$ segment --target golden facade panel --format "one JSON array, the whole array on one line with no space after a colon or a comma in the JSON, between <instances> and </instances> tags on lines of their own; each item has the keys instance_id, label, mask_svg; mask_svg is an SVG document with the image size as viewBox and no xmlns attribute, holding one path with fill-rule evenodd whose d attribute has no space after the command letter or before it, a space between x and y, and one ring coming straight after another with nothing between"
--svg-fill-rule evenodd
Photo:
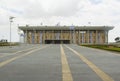
<instances>
[{"instance_id":1,"label":"golden facade panel","mask_svg":"<svg viewBox=\"0 0 120 81\"><path fill-rule=\"evenodd\" d=\"M107 26L108 27L100 26L93 26L89 27L91 26L87 27L88 26L84 27L82 26L78 27L75 27L72 29L71 30L69 26L65 27L48 27L38 26L40 27L36 26L38 27L34 26L30 26L24 27L26 26L20 26L19 29L23 30L23 31L25 35L24 39L24 43L35 44L43 44L47 43L51 44L52 43L68 43L66 44L70 43L83 44L101 44L108 43L108 31L112 29L113 29L113 27Z\"/></svg>"}]
</instances>

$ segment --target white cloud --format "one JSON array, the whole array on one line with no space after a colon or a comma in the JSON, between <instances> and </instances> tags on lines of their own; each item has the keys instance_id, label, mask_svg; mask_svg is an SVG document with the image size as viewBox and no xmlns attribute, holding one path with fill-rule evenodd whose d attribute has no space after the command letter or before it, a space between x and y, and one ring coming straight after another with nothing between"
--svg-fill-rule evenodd
<instances>
[{"instance_id":1,"label":"white cloud","mask_svg":"<svg viewBox=\"0 0 120 81\"><path fill-rule=\"evenodd\" d=\"M116 27L110 32L110 36L109 41L114 41L114 38L118 36L120 36L120 27L119 29L120 23L119 25L120 19L120 9L119 11L120 5L120 0L10 0L12 1L5 0L1 0L0 3L0 19L1 17L0 24L0 31L1 32L5 33L5 32L10 30L8 29L9 25L9 16L15 16L14 22L12 27L14 28L12 29L16 35L15 36L16 38L13 38L13 42L14 41L18 41L17 30L17 24L23 25L27 24L34 25L40 25L41 22L43 22L43 25L56 25L59 21L61 25L72 25L70 24L79 25L88 25L88 22L91 22L91 25L112 25ZM7 33L7 35L3 36L9 38L9 33ZM0 37L2 37L1 34L2 33L0 33ZM17 38L17 40L15 39Z\"/></svg>"},{"instance_id":2,"label":"white cloud","mask_svg":"<svg viewBox=\"0 0 120 81\"><path fill-rule=\"evenodd\" d=\"M25 17L28 16L26 17L33 18L38 18L48 16L46 17L57 16L69 16L74 15L78 10L78 6L77 8L79 1L80 0L73 0L75 1L71 0L43 0L39 1L35 0L37 1L32 2L32 4L29 4L25 10L26 12L25 13Z\"/></svg>"}]
</instances>

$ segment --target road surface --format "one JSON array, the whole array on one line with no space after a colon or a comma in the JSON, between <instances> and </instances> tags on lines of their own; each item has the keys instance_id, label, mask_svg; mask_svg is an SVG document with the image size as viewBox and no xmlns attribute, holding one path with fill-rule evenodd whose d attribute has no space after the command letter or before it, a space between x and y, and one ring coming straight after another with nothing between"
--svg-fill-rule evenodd
<instances>
[{"instance_id":1,"label":"road surface","mask_svg":"<svg viewBox=\"0 0 120 81\"><path fill-rule=\"evenodd\" d=\"M27 45L15 46L11 48L7 47L0 48L0 81L120 81L120 55L115 53L110 52L96 49L91 48L83 47L73 44L55 44L42 45L36 44L38 45Z\"/></svg>"}]
</instances>

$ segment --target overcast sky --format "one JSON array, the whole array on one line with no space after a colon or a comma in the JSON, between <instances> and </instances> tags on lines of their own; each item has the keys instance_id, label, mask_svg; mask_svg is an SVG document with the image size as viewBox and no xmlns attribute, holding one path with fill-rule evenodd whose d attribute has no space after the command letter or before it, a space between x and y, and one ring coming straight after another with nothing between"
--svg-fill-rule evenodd
<instances>
[{"instance_id":1,"label":"overcast sky","mask_svg":"<svg viewBox=\"0 0 120 81\"><path fill-rule=\"evenodd\" d=\"M0 0L0 39L4 38L9 40L9 17L12 16L16 17L14 20L13 24L12 22L12 41L19 41L18 30L18 24L21 25L25 25L27 24L36 26L41 24L42 22L43 24L44 25L55 25L59 22L61 26L66 25L67 25L71 26L72 24L76 26L90 25L110 26L114 26L115 28L109 32L109 42L113 42L115 38L116 37L120 36L120 0ZM91 22L91 24L87 23L90 22Z\"/></svg>"}]
</instances>

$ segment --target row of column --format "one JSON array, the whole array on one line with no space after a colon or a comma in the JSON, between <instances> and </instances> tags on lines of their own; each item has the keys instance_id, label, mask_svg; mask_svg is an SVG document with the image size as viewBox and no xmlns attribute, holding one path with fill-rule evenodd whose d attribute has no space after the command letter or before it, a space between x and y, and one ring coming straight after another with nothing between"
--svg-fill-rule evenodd
<instances>
[{"instance_id":1,"label":"row of column","mask_svg":"<svg viewBox=\"0 0 120 81\"><path fill-rule=\"evenodd\" d=\"M108 31L104 31L94 30L93 31L89 30L85 31L79 30L71 30L68 32L67 30L68 35L69 33L70 39L67 39L71 41L69 42L72 43L85 44L85 43L88 44L95 44L104 43L108 43ZM46 38L45 35L46 37L46 33L45 32L47 31L39 31L39 38L40 36L39 40L40 38L39 43L44 43L44 42ZM25 30L27 31L24 31L25 37L24 36L24 41L25 43L29 43L28 40L28 35L29 31ZM33 41L35 41L35 34L36 33L38 33L34 30L30 32L33 33L34 33L34 34L31 34L31 35L32 40L31 38L32 42L33 44L34 42ZM60 33L60 36L57 37L60 37L66 33L64 33L65 31L63 33L62 29L61 31L58 31L60 32L56 34L56 35ZM57 38L56 40L61 40L61 38ZM55 34L55 31L51 32ZM53 39L55 39L54 36Z\"/></svg>"},{"instance_id":2,"label":"row of column","mask_svg":"<svg viewBox=\"0 0 120 81\"><path fill-rule=\"evenodd\" d=\"M92 31L89 30L85 31L75 31L74 37L73 41L74 39L74 43L83 44L101 44L108 43L108 31L102 31L104 30L98 31L99 30L94 30ZM78 36L77 37L77 35L78 35ZM76 38L75 39L75 37L76 37Z\"/></svg>"}]
</instances>

